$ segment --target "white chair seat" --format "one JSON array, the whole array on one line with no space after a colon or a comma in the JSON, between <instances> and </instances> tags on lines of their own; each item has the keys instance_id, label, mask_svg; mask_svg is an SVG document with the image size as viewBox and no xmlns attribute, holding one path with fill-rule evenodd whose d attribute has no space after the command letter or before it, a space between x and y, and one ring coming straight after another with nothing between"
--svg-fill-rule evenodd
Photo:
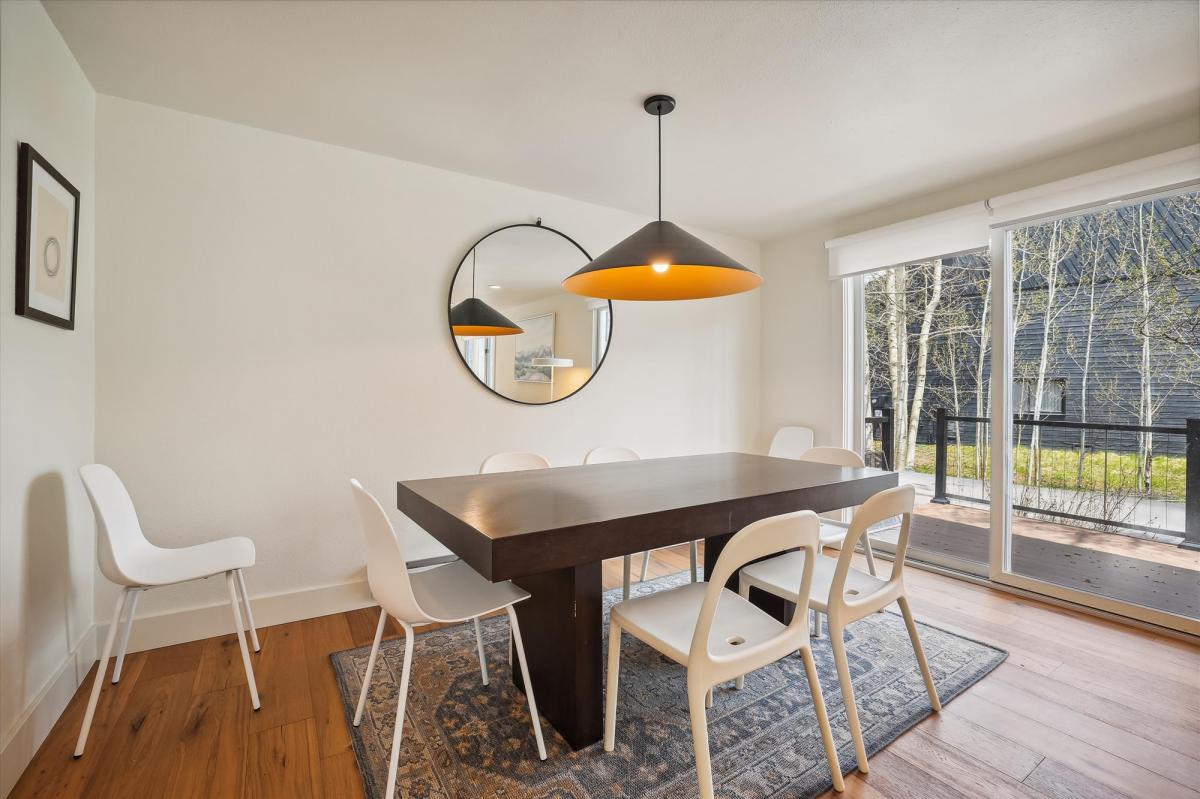
<instances>
[{"instance_id":1,"label":"white chair seat","mask_svg":"<svg viewBox=\"0 0 1200 799\"><path fill-rule=\"evenodd\" d=\"M622 627L680 664L686 666L689 652L708 585L702 582L625 601L616 606L612 613ZM740 653L750 645L771 639L786 630L785 626L734 592L724 589L713 622L709 641L710 653L715 657Z\"/></svg>"},{"instance_id":2,"label":"white chair seat","mask_svg":"<svg viewBox=\"0 0 1200 799\"><path fill-rule=\"evenodd\" d=\"M753 584L769 590L772 594L794 600L804 565L804 553L798 551L788 553L743 567L741 574ZM810 605L825 613L838 560L822 555L815 559L812 588L809 599ZM848 598L854 600L873 594L885 587L888 582L851 567L846 576L845 590Z\"/></svg>"},{"instance_id":3,"label":"white chair seat","mask_svg":"<svg viewBox=\"0 0 1200 799\"><path fill-rule=\"evenodd\" d=\"M454 622L467 620L503 608L530 597L529 593L510 582L492 583L462 561L456 561L430 570L410 573L412 591L422 611L428 616L442 622Z\"/></svg>"},{"instance_id":4,"label":"white chair seat","mask_svg":"<svg viewBox=\"0 0 1200 799\"><path fill-rule=\"evenodd\" d=\"M253 541L245 537L231 537L182 548L154 548L144 552L144 559L137 564L138 584L146 586L161 586L208 577L234 569L250 568L255 564L256 553Z\"/></svg>"},{"instance_id":5,"label":"white chair seat","mask_svg":"<svg viewBox=\"0 0 1200 799\"><path fill-rule=\"evenodd\" d=\"M840 545L844 540L848 532L848 526L843 526L828 521L822 520L820 528L820 543L822 547L830 546L831 547Z\"/></svg>"}]
</instances>

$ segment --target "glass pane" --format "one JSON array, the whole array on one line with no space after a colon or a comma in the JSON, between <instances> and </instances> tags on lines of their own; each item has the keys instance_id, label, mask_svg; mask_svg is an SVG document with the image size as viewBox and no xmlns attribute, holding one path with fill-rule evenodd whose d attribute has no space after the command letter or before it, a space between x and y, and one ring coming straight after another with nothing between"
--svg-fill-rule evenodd
<instances>
[{"instance_id":1,"label":"glass pane","mask_svg":"<svg viewBox=\"0 0 1200 799\"><path fill-rule=\"evenodd\" d=\"M916 485L919 510L912 529L910 556L985 574L988 557L989 427L977 420L989 414L991 321L990 304L991 271L988 251L980 251L914 263L870 275L865 279L864 394L868 462L901 470L901 482ZM939 412L947 418L944 430L936 423Z\"/></svg>"},{"instance_id":2,"label":"glass pane","mask_svg":"<svg viewBox=\"0 0 1200 799\"><path fill-rule=\"evenodd\" d=\"M1186 420L1200 417L1200 194L1193 192L1089 213L1020 228L1012 233L1013 413L1011 564L1013 573L1126 602L1195 618L1200 614L1200 552L1185 547Z\"/></svg>"}]
</instances>

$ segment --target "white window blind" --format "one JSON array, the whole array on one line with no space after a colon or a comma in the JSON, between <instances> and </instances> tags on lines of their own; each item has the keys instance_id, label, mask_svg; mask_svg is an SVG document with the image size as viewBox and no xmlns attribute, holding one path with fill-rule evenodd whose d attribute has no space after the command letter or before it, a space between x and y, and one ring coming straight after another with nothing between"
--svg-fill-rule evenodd
<instances>
[{"instance_id":1,"label":"white window blind","mask_svg":"<svg viewBox=\"0 0 1200 799\"><path fill-rule=\"evenodd\" d=\"M829 275L832 280L921 260L950 255L986 247L988 243L990 218L986 204L979 202L935 214L828 241L825 246L829 252Z\"/></svg>"}]
</instances>

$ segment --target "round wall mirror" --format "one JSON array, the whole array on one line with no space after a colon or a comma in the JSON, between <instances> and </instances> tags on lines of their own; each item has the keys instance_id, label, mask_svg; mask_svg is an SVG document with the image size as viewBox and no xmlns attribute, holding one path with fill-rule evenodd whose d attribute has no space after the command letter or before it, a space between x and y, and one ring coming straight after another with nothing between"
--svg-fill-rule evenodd
<instances>
[{"instance_id":1,"label":"round wall mirror","mask_svg":"<svg viewBox=\"0 0 1200 799\"><path fill-rule=\"evenodd\" d=\"M569 236L539 223L504 226L482 237L461 259L451 284L448 309L451 334L461 360L476 379L494 393L511 401L527 404L547 404L567 398L582 389L598 371L606 356L612 329L612 307L609 301L586 298L564 291L561 281L592 260L586 251Z\"/></svg>"}]
</instances>

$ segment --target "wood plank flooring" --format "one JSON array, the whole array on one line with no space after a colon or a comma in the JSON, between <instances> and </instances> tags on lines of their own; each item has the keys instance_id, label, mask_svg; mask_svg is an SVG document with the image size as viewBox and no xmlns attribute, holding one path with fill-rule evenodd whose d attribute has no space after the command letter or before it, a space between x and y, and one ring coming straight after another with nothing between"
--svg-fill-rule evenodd
<instances>
[{"instance_id":1,"label":"wood plank flooring","mask_svg":"<svg viewBox=\"0 0 1200 799\"><path fill-rule=\"evenodd\" d=\"M851 775L844 796L883 799L982 797L1131 797L1200 797L1200 647L1188 643L911 568L906 573L918 619L1009 649L1007 663L873 758L870 775ZM86 754L78 761L70 758L92 678L84 683L12 792L10 797L138 797L361 797L363 793L328 654L371 642L378 610L366 609L261 629L263 650L253 658L264 707L252 714L234 634L130 655L119 685L105 684ZM688 568L686 546L653 553L649 574L660 576ZM620 586L620 559L604 563L605 587ZM402 634L393 623L387 635Z\"/></svg>"}]
</instances>

